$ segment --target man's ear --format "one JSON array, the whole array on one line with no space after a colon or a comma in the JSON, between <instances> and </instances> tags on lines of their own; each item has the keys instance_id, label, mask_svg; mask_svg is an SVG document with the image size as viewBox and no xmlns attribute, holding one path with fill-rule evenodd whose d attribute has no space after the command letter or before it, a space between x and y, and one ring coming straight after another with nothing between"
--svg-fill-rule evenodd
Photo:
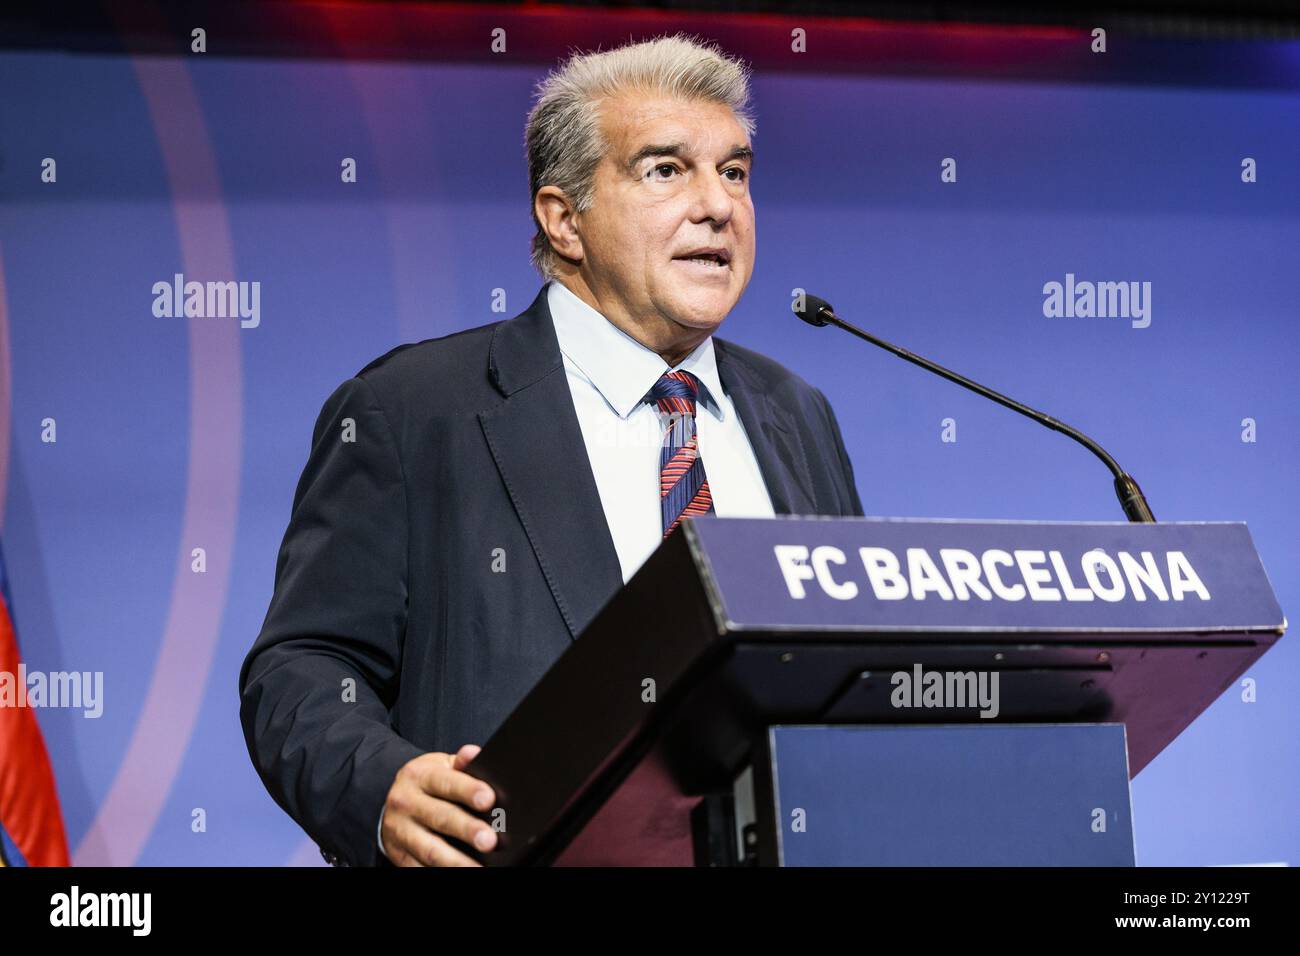
<instances>
[{"instance_id":1,"label":"man's ear","mask_svg":"<svg viewBox=\"0 0 1300 956\"><path fill-rule=\"evenodd\" d=\"M534 198L534 212L554 251L565 258L580 262L584 257L583 244L578 231L574 204L563 190L556 186L549 185L539 188Z\"/></svg>"}]
</instances>

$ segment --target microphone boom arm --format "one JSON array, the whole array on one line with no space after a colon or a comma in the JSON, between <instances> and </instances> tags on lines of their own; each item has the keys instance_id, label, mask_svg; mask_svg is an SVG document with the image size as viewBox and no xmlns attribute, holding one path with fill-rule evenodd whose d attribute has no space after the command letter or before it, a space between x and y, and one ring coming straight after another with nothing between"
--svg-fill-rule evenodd
<instances>
[{"instance_id":1,"label":"microphone boom arm","mask_svg":"<svg viewBox=\"0 0 1300 956\"><path fill-rule=\"evenodd\" d=\"M811 324L819 326L833 324L913 364L917 365L1071 438L1085 447L1103 462L1114 476L1115 491L1129 522L1152 523L1156 520L1139 486L1097 442L1071 426L927 359L869 333L838 317L827 304L823 303L811 315L795 312ZM810 304L820 301L809 295Z\"/></svg>"}]
</instances>

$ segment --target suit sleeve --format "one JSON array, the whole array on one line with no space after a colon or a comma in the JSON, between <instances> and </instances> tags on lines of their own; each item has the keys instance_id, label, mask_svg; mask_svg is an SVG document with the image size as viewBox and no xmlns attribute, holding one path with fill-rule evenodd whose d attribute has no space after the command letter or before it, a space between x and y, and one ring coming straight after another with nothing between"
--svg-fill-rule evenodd
<instances>
[{"instance_id":1,"label":"suit sleeve","mask_svg":"<svg viewBox=\"0 0 1300 956\"><path fill-rule=\"evenodd\" d=\"M351 378L330 395L316 422L309 458L297 486L290 519L277 560L274 593L261 631L240 672L241 722L251 759L274 800L327 852L352 865L379 865L382 861L375 832L389 788L400 766L424 752L392 731L389 714L396 695L407 616L408 521L405 482L395 437L373 388L361 378Z\"/></svg>"},{"instance_id":2,"label":"suit sleeve","mask_svg":"<svg viewBox=\"0 0 1300 956\"><path fill-rule=\"evenodd\" d=\"M820 389L815 389L824 409L836 450L839 458L848 496L845 514L852 516L863 516L864 512L856 485L856 481L851 461L845 446L838 421L829 402Z\"/></svg>"}]
</instances>

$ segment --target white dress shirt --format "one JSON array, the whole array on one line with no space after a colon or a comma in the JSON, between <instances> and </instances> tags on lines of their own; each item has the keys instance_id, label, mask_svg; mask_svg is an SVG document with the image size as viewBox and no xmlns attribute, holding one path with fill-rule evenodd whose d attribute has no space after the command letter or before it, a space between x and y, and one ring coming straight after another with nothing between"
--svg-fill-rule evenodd
<instances>
[{"instance_id":1,"label":"white dress shirt","mask_svg":"<svg viewBox=\"0 0 1300 956\"><path fill-rule=\"evenodd\" d=\"M557 280L549 282L547 299L592 470L625 584L664 539L659 489L661 447L669 418L643 399L664 372L689 370L701 383L696 412L698 447L718 517L773 517L774 510L745 429L718 376L712 337L707 338L676 366L671 368L659 355L618 328Z\"/></svg>"},{"instance_id":2,"label":"white dress shirt","mask_svg":"<svg viewBox=\"0 0 1300 956\"><path fill-rule=\"evenodd\" d=\"M696 411L698 443L716 514L725 517L773 517L774 509L744 427L718 376L712 337L707 338L676 366L671 368L660 355L629 336L557 280L548 283L547 298L574 405L603 510L626 583L664 539L660 494L660 455L668 417L643 399L659 378L668 371L687 370L701 382ZM383 851L381 813L378 846Z\"/></svg>"}]
</instances>

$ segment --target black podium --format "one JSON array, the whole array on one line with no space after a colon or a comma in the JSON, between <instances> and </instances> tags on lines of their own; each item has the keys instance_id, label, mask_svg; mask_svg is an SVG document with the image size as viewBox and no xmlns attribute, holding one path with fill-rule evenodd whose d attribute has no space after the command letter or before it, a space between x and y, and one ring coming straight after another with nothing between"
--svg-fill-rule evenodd
<instances>
[{"instance_id":1,"label":"black podium","mask_svg":"<svg viewBox=\"0 0 1300 956\"><path fill-rule=\"evenodd\" d=\"M495 787L499 805L482 816L498 830L498 849L474 855L488 865L1133 865L1134 853L1128 782L1283 635L1286 623L1244 524L1053 523L820 518L688 518L602 610L485 745L469 771Z\"/></svg>"}]
</instances>

